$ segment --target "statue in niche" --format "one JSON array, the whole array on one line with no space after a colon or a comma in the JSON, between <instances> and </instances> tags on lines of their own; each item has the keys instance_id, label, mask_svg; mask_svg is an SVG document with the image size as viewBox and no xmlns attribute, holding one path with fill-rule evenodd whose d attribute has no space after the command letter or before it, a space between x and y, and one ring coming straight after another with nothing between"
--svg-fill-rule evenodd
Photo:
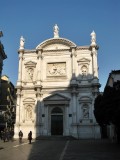
<instances>
[{"instance_id":1,"label":"statue in niche","mask_svg":"<svg viewBox=\"0 0 120 160\"><path fill-rule=\"evenodd\" d=\"M31 120L32 118L32 107L31 106L27 106L26 111L26 118L27 120Z\"/></svg>"},{"instance_id":2,"label":"statue in niche","mask_svg":"<svg viewBox=\"0 0 120 160\"><path fill-rule=\"evenodd\" d=\"M24 40L23 36L21 36L20 41L20 49L24 49L25 39Z\"/></svg>"},{"instance_id":3,"label":"statue in niche","mask_svg":"<svg viewBox=\"0 0 120 160\"><path fill-rule=\"evenodd\" d=\"M84 106L83 109L83 118L88 119L89 117L89 110L88 106Z\"/></svg>"},{"instance_id":4,"label":"statue in niche","mask_svg":"<svg viewBox=\"0 0 120 160\"><path fill-rule=\"evenodd\" d=\"M59 28L56 23L54 27L53 26L54 34L54 38L59 38Z\"/></svg>"},{"instance_id":5,"label":"statue in niche","mask_svg":"<svg viewBox=\"0 0 120 160\"><path fill-rule=\"evenodd\" d=\"M28 80L32 81L33 79L33 68L28 68L28 72L27 70L28 74Z\"/></svg>"},{"instance_id":6,"label":"statue in niche","mask_svg":"<svg viewBox=\"0 0 120 160\"><path fill-rule=\"evenodd\" d=\"M87 76L87 67L86 66L82 66L81 71L82 69L82 76Z\"/></svg>"}]
</instances>

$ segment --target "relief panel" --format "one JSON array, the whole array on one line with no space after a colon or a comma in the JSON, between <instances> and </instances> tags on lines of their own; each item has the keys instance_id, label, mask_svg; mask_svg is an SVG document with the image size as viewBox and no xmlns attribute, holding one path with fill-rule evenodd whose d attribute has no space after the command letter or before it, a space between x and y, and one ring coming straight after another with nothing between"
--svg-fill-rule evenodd
<instances>
[{"instance_id":1,"label":"relief panel","mask_svg":"<svg viewBox=\"0 0 120 160\"><path fill-rule=\"evenodd\" d=\"M47 77L58 76L66 76L66 63L64 62L59 62L55 63L48 63L47 66Z\"/></svg>"}]
</instances>

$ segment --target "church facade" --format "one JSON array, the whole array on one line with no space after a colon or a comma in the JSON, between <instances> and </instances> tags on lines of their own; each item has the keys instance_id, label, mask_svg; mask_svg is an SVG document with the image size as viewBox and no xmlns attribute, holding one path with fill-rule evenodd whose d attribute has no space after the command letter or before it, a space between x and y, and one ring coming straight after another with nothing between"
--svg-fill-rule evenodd
<instances>
[{"instance_id":1,"label":"church facade","mask_svg":"<svg viewBox=\"0 0 120 160\"><path fill-rule=\"evenodd\" d=\"M20 43L20 47L18 52L19 56L19 60L18 79L16 89L17 87L17 100L16 113L15 134L15 138L18 138L18 132L22 129L25 139L31 130L34 138L45 135L46 136L56 135L67 136L71 136L82 139L87 138L100 138L100 129L95 119L93 111L94 109L94 100L97 95L99 91L100 86L98 76L98 72L97 53L98 47L96 43L96 35L94 31L91 34L91 41L90 45L86 46L78 46L73 42L65 38L59 37L59 29L57 25L54 26L54 37L46 40L41 43L33 50L28 50L24 48L25 39L21 36Z\"/></svg>"}]
</instances>

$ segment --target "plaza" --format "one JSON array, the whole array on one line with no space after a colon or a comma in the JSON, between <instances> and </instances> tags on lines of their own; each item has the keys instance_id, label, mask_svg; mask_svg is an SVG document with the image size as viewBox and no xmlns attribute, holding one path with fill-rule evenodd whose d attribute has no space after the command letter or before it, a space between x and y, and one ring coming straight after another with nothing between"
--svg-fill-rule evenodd
<instances>
[{"instance_id":1,"label":"plaza","mask_svg":"<svg viewBox=\"0 0 120 160\"><path fill-rule=\"evenodd\" d=\"M18 140L6 142L0 141L0 159L7 160L55 160L119 160L120 158L120 145L119 145L114 142L110 140L74 140L56 139L52 139L36 140L32 141L32 144L28 144L28 140L24 139L22 143L20 145L18 141Z\"/></svg>"}]
</instances>

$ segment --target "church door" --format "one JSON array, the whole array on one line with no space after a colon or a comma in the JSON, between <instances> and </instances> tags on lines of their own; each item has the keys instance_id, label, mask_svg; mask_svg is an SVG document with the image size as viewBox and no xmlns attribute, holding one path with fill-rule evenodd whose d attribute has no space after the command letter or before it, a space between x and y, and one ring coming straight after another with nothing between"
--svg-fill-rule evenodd
<instances>
[{"instance_id":1,"label":"church door","mask_svg":"<svg viewBox=\"0 0 120 160\"><path fill-rule=\"evenodd\" d=\"M59 108L57 107L53 109L51 113L51 135L63 135L63 111Z\"/></svg>"}]
</instances>

